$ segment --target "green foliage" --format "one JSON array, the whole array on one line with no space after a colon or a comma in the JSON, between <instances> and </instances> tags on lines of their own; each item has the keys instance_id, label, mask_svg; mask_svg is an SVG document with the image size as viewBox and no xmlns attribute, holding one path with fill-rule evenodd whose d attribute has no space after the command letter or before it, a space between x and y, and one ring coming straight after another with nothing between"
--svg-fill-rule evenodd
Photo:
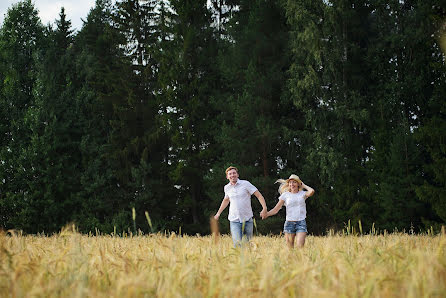
<instances>
[{"instance_id":1,"label":"green foliage","mask_svg":"<svg viewBox=\"0 0 446 298\"><path fill-rule=\"evenodd\" d=\"M281 120L291 106L289 99L282 97L286 79L286 71L289 66L289 58L287 45L288 39L288 28L282 8L277 1L240 1L239 8L228 22L226 30L228 37L220 40L221 50L219 57L220 71L223 76L222 80L225 84L221 94L213 98L213 104L220 112L218 120L220 127L216 137L222 151L221 156L217 162L214 173L210 178L220 182L225 166L236 165L240 169L240 179L247 179L257 186L261 193L265 196L268 207L275 204L273 184L277 170L277 157L283 154L280 146L282 133ZM220 201L222 197L222 192L213 195L216 202ZM259 204L253 201L254 210L258 209Z\"/></svg>"},{"instance_id":2,"label":"green foliage","mask_svg":"<svg viewBox=\"0 0 446 298\"><path fill-rule=\"evenodd\" d=\"M1 132L0 155L0 182L1 186L0 195L1 224L6 228L23 228L28 227L27 220L22 214L32 213L34 218L38 218L40 212L36 210L26 210L32 199L26 185L34 179L33 174L34 170L30 164L30 153L26 148L31 139L32 132L29 125L35 116L34 108L36 99L33 93L33 88L36 81L36 54L42 46L44 35L44 30L37 13L31 1L27 0L15 4L8 10L0 32L0 62L1 75L0 105L1 121L0 128Z\"/></svg>"},{"instance_id":3,"label":"green foliage","mask_svg":"<svg viewBox=\"0 0 446 298\"><path fill-rule=\"evenodd\" d=\"M69 222L77 223L81 232L127 232L136 228L147 232L167 230L191 234L208 232L209 217L214 215L223 197L224 169L231 164L239 168L240 178L250 180L265 197L270 209L277 203L277 180L295 173L317 191L307 202L309 232L319 234L342 228L347 221L360 222L364 231L375 229L424 230L446 222L445 165L445 55L440 49L446 6L445 1L354 1L176 0L121 0L112 5L112 0L97 0L80 31L75 34L62 8L54 27L43 27L31 0L24 0L9 8L0 31L0 227L20 229L31 233L56 231ZM259 233L280 233L284 214L262 221L258 219L259 204L254 197L252 204ZM226 210L221 217L221 232L229 233ZM149 212L152 226L148 225L144 212ZM130 214L133 207L136 212L135 222Z\"/></svg>"},{"instance_id":4,"label":"green foliage","mask_svg":"<svg viewBox=\"0 0 446 298\"><path fill-rule=\"evenodd\" d=\"M433 100L433 91L442 84L439 78L445 74L432 69L431 65L444 65L438 51L434 37L440 23L438 21L430 22L424 21L434 16L437 10L433 3L423 2L406 3L392 3L386 6L377 4L373 16L371 41L375 46L369 50L369 59L371 66L371 93L376 99L370 109L374 116L370 127L372 143L369 149L369 193L375 201L378 218L377 222L381 228L392 229L396 227L408 227L413 224L417 228L423 228L422 218L435 219L429 206L422 202L415 192L423 180L423 165L426 161L426 154L423 148L423 144L416 140L415 133L425 120L429 102Z\"/></svg>"},{"instance_id":5,"label":"green foliage","mask_svg":"<svg viewBox=\"0 0 446 298\"><path fill-rule=\"evenodd\" d=\"M210 99L218 90L219 78L216 67L212 60L217 54L216 42L211 25L210 15L206 6L206 1L171 1L171 8L175 13L170 22L164 17L162 25L169 27L167 35L162 37L162 46L163 53L158 56L163 62L170 58L169 68L160 65L159 79L160 95L159 99L163 100L160 118L168 131L168 142L171 147L168 158L170 164L169 177L177 189L175 219L179 221L177 226L182 225L185 233L197 231L202 233L208 231L201 228L203 222L207 222L208 218L202 211L208 205L208 199L203 187L203 179L209 170L211 161L215 158L213 154L215 146L213 133L215 128L214 120L216 113L210 104Z\"/></svg>"},{"instance_id":6,"label":"green foliage","mask_svg":"<svg viewBox=\"0 0 446 298\"><path fill-rule=\"evenodd\" d=\"M295 147L299 145L301 160L306 160L300 171L303 179L312 178L315 183L310 184L322 192L318 196L319 206L328 204L329 208L324 208L329 214L319 214L319 216L332 217L338 223L350 218L359 219L369 215L367 211L368 201L361 192L367 181L364 165L367 157L366 150L370 143L368 125L369 117L367 97L368 93L366 82L369 76L369 68L363 58L367 50L368 42L369 25L366 21L370 10L358 2L356 6L349 5L348 1L339 1L332 4L322 1L317 1L309 5L306 0L287 4L287 17L292 27L293 63L290 69L289 88L298 111L305 119L304 129L288 136L297 140Z\"/></svg>"},{"instance_id":7,"label":"green foliage","mask_svg":"<svg viewBox=\"0 0 446 298\"><path fill-rule=\"evenodd\" d=\"M435 88L432 98L429 103L429 109L427 115L425 124L416 132L416 136L428 154L428 158L423 165L423 174L421 179L417 181L415 190L417 195L421 200L430 204L435 213L439 217L436 222L444 223L446 220L446 101L444 100L445 88L444 80L446 72L443 64L439 63L439 66L443 68L443 72L440 74L443 78Z\"/></svg>"}]
</instances>

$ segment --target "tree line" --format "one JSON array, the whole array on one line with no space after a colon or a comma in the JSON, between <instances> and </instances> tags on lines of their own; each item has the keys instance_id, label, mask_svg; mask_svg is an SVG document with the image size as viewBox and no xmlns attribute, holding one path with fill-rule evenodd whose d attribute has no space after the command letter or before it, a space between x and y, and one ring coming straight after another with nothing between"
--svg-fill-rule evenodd
<instances>
[{"instance_id":1,"label":"tree line","mask_svg":"<svg viewBox=\"0 0 446 298\"><path fill-rule=\"evenodd\" d=\"M241 178L250 180L265 197L269 209L274 206L278 197L276 179L295 173L317 192L307 203L309 233L321 234L330 229L341 229L348 220L362 222L363 228L421 230L446 223L446 78L445 55L441 48L441 39L445 33L446 1L320 0L143 0L97 0L79 31L74 31L63 7L55 24L43 25L32 2L24 0L8 8L0 33L0 228L20 229L28 233L53 233L68 223L75 223L82 232L99 230L105 233L133 230L132 207L136 209L136 227L146 232L150 230L143 212L148 211L155 231L180 231L191 234L209 232L209 217L215 213L223 197L224 169L230 165L238 166ZM281 216L261 221L257 215L256 227L260 233L279 233L285 216L282 210ZM221 218L221 229L228 232L227 209ZM253 199L253 209L261 211L259 204Z\"/></svg>"}]
</instances>

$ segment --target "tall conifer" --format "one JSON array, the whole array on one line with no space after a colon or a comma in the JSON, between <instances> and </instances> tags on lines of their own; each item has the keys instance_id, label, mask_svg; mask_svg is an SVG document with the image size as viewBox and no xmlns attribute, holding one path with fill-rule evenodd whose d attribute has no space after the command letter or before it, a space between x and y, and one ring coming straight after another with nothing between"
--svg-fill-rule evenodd
<instances>
[{"instance_id":1,"label":"tall conifer","mask_svg":"<svg viewBox=\"0 0 446 298\"><path fill-rule=\"evenodd\" d=\"M30 201L27 185L33 178L28 153L25 149L31 140L31 131L29 126L32 116L30 110L36 105L33 90L36 80L35 76L36 70L35 56L41 47L44 39L44 29L38 16L38 12L30 0L26 0L13 5L8 11L0 32L0 65L1 72L0 109L1 113L0 138L0 196L1 224L6 228L23 228L24 223L29 219L24 213Z\"/></svg>"},{"instance_id":2,"label":"tall conifer","mask_svg":"<svg viewBox=\"0 0 446 298\"><path fill-rule=\"evenodd\" d=\"M73 212L78 208L78 204L72 199L74 194L79 190L79 175L78 170L80 162L79 142L80 134L76 124L76 116L73 101L73 91L69 73L74 66L73 60L67 53L73 41L71 22L67 20L64 9L62 8L54 31L49 28L45 46L39 53L36 75L37 82L34 87L34 92L36 99L35 104L29 112L31 117L29 124L32 134L32 139L26 148L32 170L32 178L27 185L30 199L28 203L25 230L35 232L45 231L50 232L58 231L62 226L71 221Z\"/></svg>"}]
</instances>

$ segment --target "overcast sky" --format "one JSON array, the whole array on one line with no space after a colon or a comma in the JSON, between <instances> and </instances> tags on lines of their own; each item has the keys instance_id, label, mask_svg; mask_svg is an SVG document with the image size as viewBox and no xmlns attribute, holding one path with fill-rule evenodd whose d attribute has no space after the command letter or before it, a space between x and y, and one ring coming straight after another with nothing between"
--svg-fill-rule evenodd
<instances>
[{"instance_id":1,"label":"overcast sky","mask_svg":"<svg viewBox=\"0 0 446 298\"><path fill-rule=\"evenodd\" d=\"M57 19L60 12L61 7L64 7L67 18L71 20L73 29L80 30L82 26L81 18L85 20L88 13L95 3L95 0L32 0L32 2L36 8L39 12L39 16L41 20L44 25L50 23L54 24L55 19ZM0 0L0 25L3 25L3 20L8 9L14 4L20 2L19 0Z\"/></svg>"}]
</instances>

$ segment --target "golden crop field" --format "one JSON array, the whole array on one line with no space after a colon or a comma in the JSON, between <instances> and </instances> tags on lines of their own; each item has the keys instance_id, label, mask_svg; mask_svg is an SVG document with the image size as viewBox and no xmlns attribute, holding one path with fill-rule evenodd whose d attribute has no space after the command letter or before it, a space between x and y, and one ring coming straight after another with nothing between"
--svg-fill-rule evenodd
<instances>
[{"instance_id":1,"label":"golden crop field","mask_svg":"<svg viewBox=\"0 0 446 298\"><path fill-rule=\"evenodd\" d=\"M84 235L66 230L56 235L45 237L0 233L0 297L315 297L446 297L446 236L395 234L372 236L345 236L307 237L305 248L289 250L286 246L282 236L255 236L249 245L242 248L233 249L230 236L219 237L215 244L213 236L198 237L157 234L129 237L95 236Z\"/></svg>"}]
</instances>

